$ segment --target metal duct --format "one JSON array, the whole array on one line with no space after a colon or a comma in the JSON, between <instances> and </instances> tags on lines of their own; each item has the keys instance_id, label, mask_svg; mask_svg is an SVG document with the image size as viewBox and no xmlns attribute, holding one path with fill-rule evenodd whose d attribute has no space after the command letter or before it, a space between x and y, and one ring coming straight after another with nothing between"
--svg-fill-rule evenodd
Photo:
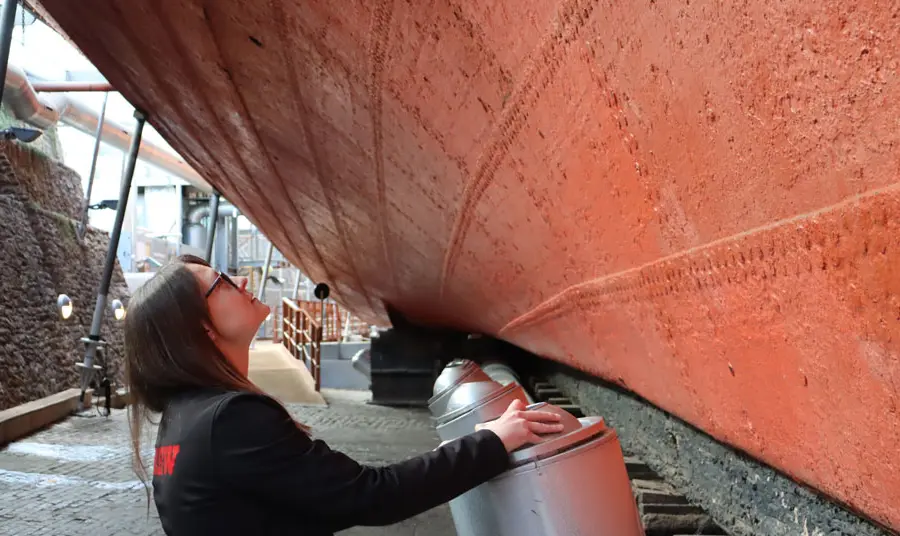
<instances>
[{"instance_id":1,"label":"metal duct","mask_svg":"<svg viewBox=\"0 0 900 536\"><path fill-rule=\"evenodd\" d=\"M94 137L99 120L97 113L81 103L68 98L63 94L53 94L38 96L21 68L10 63L7 70L3 99L17 119L41 129L47 129L60 121ZM204 192L210 193L214 190L194 169L181 159L154 143L145 140L141 143L139 155L140 159L184 180ZM103 141L123 151L128 151L133 132L106 118L102 132Z\"/></svg>"},{"instance_id":2,"label":"metal duct","mask_svg":"<svg viewBox=\"0 0 900 536\"><path fill-rule=\"evenodd\" d=\"M53 95L41 100L33 90L23 71L14 65L9 64L6 77L3 97L3 101L7 104L16 118L40 129L46 129L59 122L59 114L57 110L64 105L65 96L59 95Z\"/></svg>"},{"instance_id":3,"label":"metal duct","mask_svg":"<svg viewBox=\"0 0 900 536\"><path fill-rule=\"evenodd\" d=\"M188 222L187 229L187 244L195 247L202 248L206 245L207 235L207 230L201 223L203 219L209 215L211 208L207 205L202 205L194 208L189 212L187 218ZM239 209L232 205L227 203L223 203L219 205L217 213L219 218L235 218L240 214Z\"/></svg>"}]
</instances>

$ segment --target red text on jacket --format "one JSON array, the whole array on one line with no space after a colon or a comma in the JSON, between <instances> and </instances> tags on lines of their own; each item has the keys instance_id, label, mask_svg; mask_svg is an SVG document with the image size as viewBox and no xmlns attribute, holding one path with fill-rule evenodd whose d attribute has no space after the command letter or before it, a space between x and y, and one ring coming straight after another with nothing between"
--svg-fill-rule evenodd
<instances>
[{"instance_id":1,"label":"red text on jacket","mask_svg":"<svg viewBox=\"0 0 900 536\"><path fill-rule=\"evenodd\" d=\"M165 475L172 475L176 458L180 450L180 446L176 444L177 445L161 446L156 448L155 453L153 474L158 476Z\"/></svg>"}]
</instances>

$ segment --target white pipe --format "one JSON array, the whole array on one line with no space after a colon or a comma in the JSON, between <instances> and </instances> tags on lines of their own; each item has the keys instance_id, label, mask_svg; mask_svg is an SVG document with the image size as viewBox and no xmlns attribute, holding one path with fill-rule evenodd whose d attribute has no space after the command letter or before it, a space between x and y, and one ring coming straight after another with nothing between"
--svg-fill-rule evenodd
<instances>
[{"instance_id":1,"label":"white pipe","mask_svg":"<svg viewBox=\"0 0 900 536\"><path fill-rule=\"evenodd\" d=\"M33 89L25 73L20 67L9 64L6 75L3 102L7 104L17 119L41 129L46 129L60 122L71 126L94 137L99 121L98 113L82 103L69 98L61 93L38 96ZM140 159L184 180L204 192L210 193L214 190L195 170L179 157L146 139L141 142L139 154ZM104 122L102 133L103 141L123 151L127 151L133 134L131 130L121 126L108 118Z\"/></svg>"},{"instance_id":2,"label":"white pipe","mask_svg":"<svg viewBox=\"0 0 900 536\"><path fill-rule=\"evenodd\" d=\"M208 238L207 228L201 224L202 219L208 216L211 210L209 205L201 205L194 208L188 213L187 236L187 244L199 248L204 248ZM238 218L239 210L234 206L226 202L219 205L217 214L219 218Z\"/></svg>"}]
</instances>

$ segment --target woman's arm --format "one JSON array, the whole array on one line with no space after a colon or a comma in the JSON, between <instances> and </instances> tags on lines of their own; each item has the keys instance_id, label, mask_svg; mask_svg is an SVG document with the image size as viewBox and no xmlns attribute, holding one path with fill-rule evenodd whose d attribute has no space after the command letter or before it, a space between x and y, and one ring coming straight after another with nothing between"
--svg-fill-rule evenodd
<instances>
[{"instance_id":1,"label":"woman's arm","mask_svg":"<svg viewBox=\"0 0 900 536\"><path fill-rule=\"evenodd\" d=\"M231 488L248 493L297 513L298 518L329 525L334 532L356 525L386 525L398 522L444 503L505 471L508 466L508 454L501 439L491 430L482 430L445 444L432 451L396 464L379 467L361 465L345 455L332 450L321 440L312 440L298 428L281 406L262 396L247 394L229 398L220 405L213 420L211 435L211 447L220 479Z\"/></svg>"}]
</instances>

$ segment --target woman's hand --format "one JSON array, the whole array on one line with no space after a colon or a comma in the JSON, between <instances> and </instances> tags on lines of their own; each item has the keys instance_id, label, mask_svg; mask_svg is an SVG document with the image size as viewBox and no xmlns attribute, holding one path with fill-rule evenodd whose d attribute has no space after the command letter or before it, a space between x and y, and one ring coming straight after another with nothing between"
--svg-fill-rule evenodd
<instances>
[{"instance_id":1,"label":"woman's hand","mask_svg":"<svg viewBox=\"0 0 900 536\"><path fill-rule=\"evenodd\" d=\"M487 429L492 431L500 438L508 452L512 452L527 443L539 443L540 439L537 434L556 433L563 431L563 425L559 424L560 416L554 413L545 411L531 411L525 410L526 404L518 399L513 401L504 413L498 419L474 426L476 430Z\"/></svg>"}]
</instances>

